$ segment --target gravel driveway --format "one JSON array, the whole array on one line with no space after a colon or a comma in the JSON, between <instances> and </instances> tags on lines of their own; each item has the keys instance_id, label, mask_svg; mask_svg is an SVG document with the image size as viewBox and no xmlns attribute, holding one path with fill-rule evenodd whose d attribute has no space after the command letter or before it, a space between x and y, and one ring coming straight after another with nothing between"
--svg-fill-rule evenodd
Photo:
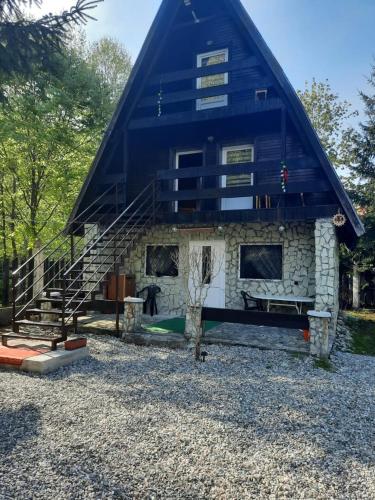
<instances>
[{"instance_id":1,"label":"gravel driveway","mask_svg":"<svg viewBox=\"0 0 375 500\"><path fill-rule=\"evenodd\" d=\"M341 353L335 360L337 370L334 374L314 367L311 358L297 358L285 353L233 347L209 347L209 361L204 364L196 364L186 352L124 345L116 339L92 338L90 342L91 358L52 375L40 377L0 371L0 499L158 498L221 499L259 498L358 499L375 498L375 359Z\"/></svg>"}]
</instances>

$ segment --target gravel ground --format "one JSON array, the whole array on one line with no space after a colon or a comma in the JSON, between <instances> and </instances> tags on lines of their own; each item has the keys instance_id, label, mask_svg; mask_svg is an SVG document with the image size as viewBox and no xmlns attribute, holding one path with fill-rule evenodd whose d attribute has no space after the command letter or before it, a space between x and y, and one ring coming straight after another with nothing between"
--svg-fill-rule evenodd
<instances>
[{"instance_id":1,"label":"gravel ground","mask_svg":"<svg viewBox=\"0 0 375 500\"><path fill-rule=\"evenodd\" d=\"M335 373L315 368L311 358L298 358L282 352L230 347L209 347L208 363L196 364L187 352L125 345L116 339L90 338L91 358L49 376L40 377L0 371L0 499L170 498L213 499L273 498L314 499L360 499L375 498L375 384L375 359L345 354L335 356Z\"/></svg>"}]
</instances>

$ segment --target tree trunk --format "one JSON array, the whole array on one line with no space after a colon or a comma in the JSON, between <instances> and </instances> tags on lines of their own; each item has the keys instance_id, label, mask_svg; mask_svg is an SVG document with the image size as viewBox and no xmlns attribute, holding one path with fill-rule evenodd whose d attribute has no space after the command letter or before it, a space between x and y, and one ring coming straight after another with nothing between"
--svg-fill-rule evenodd
<instances>
[{"instance_id":1,"label":"tree trunk","mask_svg":"<svg viewBox=\"0 0 375 500\"><path fill-rule=\"evenodd\" d=\"M357 266L355 265L354 264L353 271L353 309L359 309L360 307L360 274Z\"/></svg>"},{"instance_id":2,"label":"tree trunk","mask_svg":"<svg viewBox=\"0 0 375 500\"><path fill-rule=\"evenodd\" d=\"M2 279L3 277L2 288L2 305L4 306L8 306L9 304L9 299L10 295L9 291L10 268L9 261L7 258L4 258L3 263L3 274Z\"/></svg>"}]
</instances>

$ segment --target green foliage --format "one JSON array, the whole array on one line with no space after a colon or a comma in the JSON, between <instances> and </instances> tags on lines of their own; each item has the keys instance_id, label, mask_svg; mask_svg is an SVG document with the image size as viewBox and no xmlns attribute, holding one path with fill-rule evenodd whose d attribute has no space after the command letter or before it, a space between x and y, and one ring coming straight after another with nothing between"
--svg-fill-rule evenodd
<instances>
[{"instance_id":1,"label":"green foliage","mask_svg":"<svg viewBox=\"0 0 375 500\"><path fill-rule=\"evenodd\" d=\"M23 10L28 4L40 5L44 0L0 0L0 99L6 97L6 91L5 87L15 76L30 76L35 72L36 68L42 71L55 71L55 52L60 52L64 49L71 27L82 23L86 23L89 19L93 19L89 12L96 7L101 0L79 0L70 10L58 15L49 14L37 20L27 19Z\"/></svg>"},{"instance_id":2,"label":"green foliage","mask_svg":"<svg viewBox=\"0 0 375 500\"><path fill-rule=\"evenodd\" d=\"M320 369L322 369L329 372L334 372L336 371L333 365L329 360L330 359L320 358L314 360L314 364L315 368Z\"/></svg>"},{"instance_id":3,"label":"green foliage","mask_svg":"<svg viewBox=\"0 0 375 500\"><path fill-rule=\"evenodd\" d=\"M321 141L324 148L332 164L337 168L342 167L346 167L351 163L352 155L352 150L351 145L354 132L352 128L347 124L349 119L359 114L355 111L351 111L351 105L347 100L341 101L338 94L333 91L328 81L322 82L317 82L314 78L311 84L306 82L304 90L297 92Z\"/></svg>"},{"instance_id":4,"label":"green foliage","mask_svg":"<svg viewBox=\"0 0 375 500\"><path fill-rule=\"evenodd\" d=\"M131 58L127 50L111 37L104 37L90 46L88 54L88 62L95 70L102 81L102 86L107 87L111 93L110 98L113 103L117 102L120 97L126 82L128 80L132 67Z\"/></svg>"},{"instance_id":5,"label":"green foliage","mask_svg":"<svg viewBox=\"0 0 375 500\"><path fill-rule=\"evenodd\" d=\"M90 50L77 44L54 56L55 73L37 70L32 78L17 77L7 88L8 104L0 109L0 191L3 195L0 201L0 234L2 238L1 255L24 255L34 247L36 241L46 242L63 228L83 182L114 108L115 103L112 99L115 90L103 79L99 69L90 59ZM97 65L101 62L97 57Z\"/></svg>"},{"instance_id":6,"label":"green foliage","mask_svg":"<svg viewBox=\"0 0 375 500\"><path fill-rule=\"evenodd\" d=\"M361 271L375 269L375 65L373 65L370 77L368 81L370 88L370 94L361 93L361 97L365 107L366 121L360 125L360 131L355 135L353 152L354 156L354 161L351 166L352 180L349 186L351 196L356 203L360 208L362 217L366 230L366 234L360 240L354 253L353 258L359 265Z\"/></svg>"},{"instance_id":7,"label":"green foliage","mask_svg":"<svg viewBox=\"0 0 375 500\"><path fill-rule=\"evenodd\" d=\"M353 352L357 354L368 355L375 356L375 311L362 311L360 312L353 312L349 313L346 322L351 331L353 338Z\"/></svg>"}]
</instances>

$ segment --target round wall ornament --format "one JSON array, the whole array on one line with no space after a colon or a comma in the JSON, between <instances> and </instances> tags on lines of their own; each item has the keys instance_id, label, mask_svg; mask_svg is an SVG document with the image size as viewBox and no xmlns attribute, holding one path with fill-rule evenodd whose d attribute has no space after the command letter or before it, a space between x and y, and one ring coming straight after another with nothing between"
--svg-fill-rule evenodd
<instances>
[{"instance_id":1,"label":"round wall ornament","mask_svg":"<svg viewBox=\"0 0 375 500\"><path fill-rule=\"evenodd\" d=\"M339 211L336 215L333 216L333 223L336 227L340 227L344 226L347 220L345 215L343 214Z\"/></svg>"}]
</instances>

